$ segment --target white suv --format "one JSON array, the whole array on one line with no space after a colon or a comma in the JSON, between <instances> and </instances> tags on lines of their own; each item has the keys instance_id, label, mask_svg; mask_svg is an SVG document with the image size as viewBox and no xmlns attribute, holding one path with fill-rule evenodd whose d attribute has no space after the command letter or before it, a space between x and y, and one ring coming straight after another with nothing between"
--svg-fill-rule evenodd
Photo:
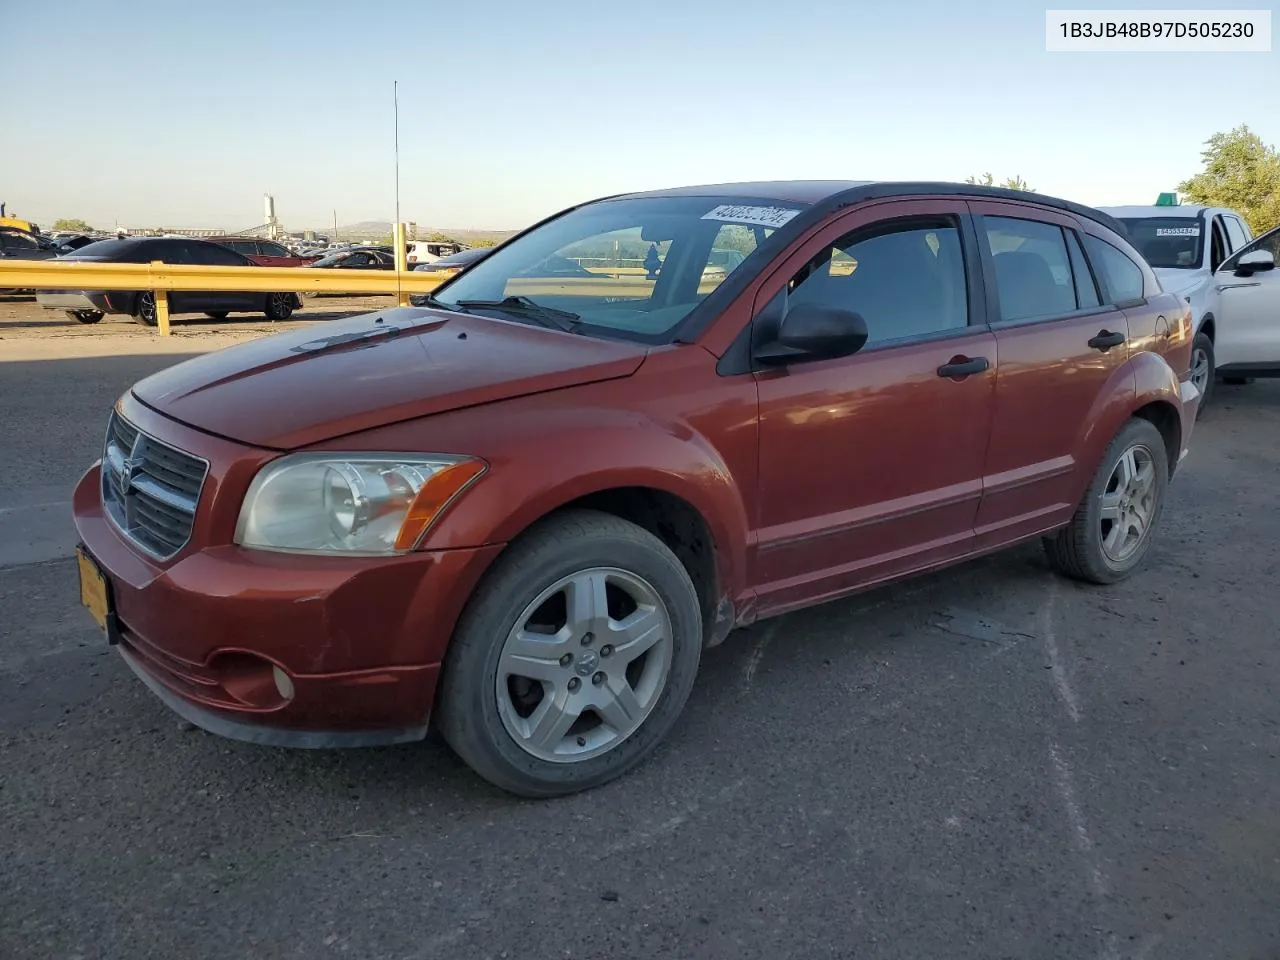
<instances>
[{"instance_id":1,"label":"white suv","mask_svg":"<svg viewBox=\"0 0 1280 960\"><path fill-rule=\"evenodd\" d=\"M1236 323L1229 315L1224 321L1221 289L1223 278L1213 276L1254 240L1246 221L1235 210L1193 205L1163 206L1129 206L1100 208L1125 225L1134 246L1145 256L1166 291L1182 296L1192 306L1195 337L1192 361L1192 379L1202 395L1200 413L1208 406L1216 370L1225 375L1223 350L1235 350ZM1276 346L1280 348L1280 324L1275 331ZM1231 311L1233 299L1225 301L1226 309Z\"/></svg>"}]
</instances>

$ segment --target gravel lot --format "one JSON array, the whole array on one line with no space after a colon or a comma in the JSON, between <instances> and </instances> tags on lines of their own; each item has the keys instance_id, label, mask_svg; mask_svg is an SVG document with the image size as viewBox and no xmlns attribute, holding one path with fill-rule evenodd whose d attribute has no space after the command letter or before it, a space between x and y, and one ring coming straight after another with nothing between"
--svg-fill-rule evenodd
<instances>
[{"instance_id":1,"label":"gravel lot","mask_svg":"<svg viewBox=\"0 0 1280 960\"><path fill-rule=\"evenodd\" d=\"M1085 588L1054 578L1034 546L752 627L709 653L686 715L666 747L626 779L589 794L553 802L518 802L487 787L436 743L352 752L288 752L219 740L181 724L133 678L78 608L66 499L78 474L97 454L109 405L134 380L185 356L268 331L269 323L179 323L168 342L126 320L82 328L14 299L0 304L0 761L0 958L571 957L778 958L1280 958L1280 743L1276 477L1280 475L1280 382L1218 388L1216 408L1200 423L1146 572L1114 589ZM386 302L311 300L296 323L382 306Z\"/></svg>"}]
</instances>

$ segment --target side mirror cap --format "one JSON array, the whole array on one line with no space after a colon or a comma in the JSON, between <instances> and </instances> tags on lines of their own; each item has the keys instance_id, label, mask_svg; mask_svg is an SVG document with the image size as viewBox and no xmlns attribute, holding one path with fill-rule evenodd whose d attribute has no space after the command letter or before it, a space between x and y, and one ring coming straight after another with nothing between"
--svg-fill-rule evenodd
<instances>
[{"instance_id":1,"label":"side mirror cap","mask_svg":"<svg viewBox=\"0 0 1280 960\"><path fill-rule=\"evenodd\" d=\"M854 312L812 304L799 304L787 310L772 341L757 348L754 355L759 362L772 365L837 358L854 354L864 346L868 338L868 329L862 316Z\"/></svg>"},{"instance_id":2,"label":"side mirror cap","mask_svg":"<svg viewBox=\"0 0 1280 960\"><path fill-rule=\"evenodd\" d=\"M1271 251L1259 249L1245 254L1237 261L1235 271L1238 276L1251 276L1254 272L1271 270L1275 268L1275 260Z\"/></svg>"}]
</instances>

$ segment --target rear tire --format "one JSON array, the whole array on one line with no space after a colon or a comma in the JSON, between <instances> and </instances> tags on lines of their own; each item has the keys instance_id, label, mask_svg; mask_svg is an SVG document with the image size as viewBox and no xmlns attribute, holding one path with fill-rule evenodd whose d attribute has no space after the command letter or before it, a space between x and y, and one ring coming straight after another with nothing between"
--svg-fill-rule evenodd
<instances>
[{"instance_id":1,"label":"rear tire","mask_svg":"<svg viewBox=\"0 0 1280 960\"><path fill-rule=\"evenodd\" d=\"M1132 419L1113 438L1070 523L1044 540L1044 551L1055 570L1065 576L1097 584L1112 584L1129 578L1146 557L1165 509L1165 491L1169 486L1169 457L1166 452L1164 436L1147 420ZM1143 524L1140 536L1129 536L1132 522ZM1144 479L1147 466L1152 473Z\"/></svg>"},{"instance_id":2,"label":"rear tire","mask_svg":"<svg viewBox=\"0 0 1280 960\"><path fill-rule=\"evenodd\" d=\"M530 798L559 796L596 787L622 775L649 755L674 725L693 687L703 645L700 603L689 573L664 543L646 530L610 514L572 510L542 522L510 546L481 581L461 617L445 659L436 714L444 740L479 776L515 795ZM632 633L616 632L630 622Z\"/></svg>"},{"instance_id":3,"label":"rear tire","mask_svg":"<svg viewBox=\"0 0 1280 960\"><path fill-rule=\"evenodd\" d=\"M289 319L294 309L295 298L293 293L270 293L267 297L264 313L268 320L275 322Z\"/></svg>"},{"instance_id":4,"label":"rear tire","mask_svg":"<svg viewBox=\"0 0 1280 960\"><path fill-rule=\"evenodd\" d=\"M1135 418L1130 420L1113 438L1070 524L1043 541L1050 563L1058 572L1070 578L1098 584L1111 584L1127 578L1140 566L1148 551L1161 519L1170 472L1165 443L1158 429L1147 420Z\"/></svg>"},{"instance_id":5,"label":"rear tire","mask_svg":"<svg viewBox=\"0 0 1280 960\"><path fill-rule=\"evenodd\" d=\"M1201 397L1197 413L1197 419L1202 416L1208 407L1215 382L1215 358L1213 341L1204 332L1197 334L1193 341L1191 363L1191 380L1200 391Z\"/></svg>"},{"instance_id":6,"label":"rear tire","mask_svg":"<svg viewBox=\"0 0 1280 960\"><path fill-rule=\"evenodd\" d=\"M101 311L89 310L75 310L71 311L67 311L67 315L71 318L82 324L95 324L101 321L104 315Z\"/></svg>"},{"instance_id":7,"label":"rear tire","mask_svg":"<svg viewBox=\"0 0 1280 960\"><path fill-rule=\"evenodd\" d=\"M146 326L156 326L158 322L158 315L154 292L146 290L138 295L133 319Z\"/></svg>"}]
</instances>

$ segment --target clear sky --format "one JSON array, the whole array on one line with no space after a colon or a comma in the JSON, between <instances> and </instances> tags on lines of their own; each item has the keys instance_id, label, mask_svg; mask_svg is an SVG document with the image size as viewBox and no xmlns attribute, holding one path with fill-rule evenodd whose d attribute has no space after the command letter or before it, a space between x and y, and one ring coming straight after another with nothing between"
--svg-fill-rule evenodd
<instances>
[{"instance_id":1,"label":"clear sky","mask_svg":"<svg viewBox=\"0 0 1280 960\"><path fill-rule=\"evenodd\" d=\"M1211 135L1245 122L1268 143L1280 142L1280 54L1066 54L1045 52L1044 4L1006 0L842 0L636 0L603 4L562 0L217 0L0 0L6 82L0 86L0 196L12 212L48 224L54 217L81 217L95 224L248 227L262 221L262 192L274 193L279 215L290 230L358 220L392 218L394 212L392 80L400 83L401 213L422 225L514 229L576 201L614 192L698 182L797 178L961 180L969 174L1021 175L1039 191L1095 204L1150 201L1199 169L1201 144ZM1263 3L1164 2L1160 8L1266 7Z\"/></svg>"}]
</instances>

